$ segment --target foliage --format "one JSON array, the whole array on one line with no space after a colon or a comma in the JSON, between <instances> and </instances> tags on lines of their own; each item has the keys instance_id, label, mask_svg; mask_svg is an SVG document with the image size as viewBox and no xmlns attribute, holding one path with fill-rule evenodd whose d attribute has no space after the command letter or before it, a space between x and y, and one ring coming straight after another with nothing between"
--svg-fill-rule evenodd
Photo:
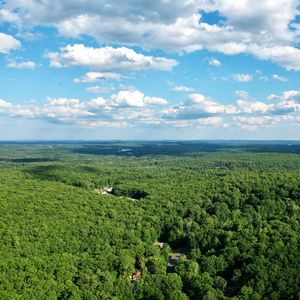
<instances>
[{"instance_id":1,"label":"foliage","mask_svg":"<svg viewBox=\"0 0 300 300\"><path fill-rule=\"evenodd\" d=\"M260 145L165 143L148 143L59 144L0 144L0 299L212 299L295 299L299 298L300 266L299 247L300 157L296 146L266 144ZM99 191L108 185L113 187L113 195L103 195ZM170 267L171 256L178 252L182 254L174 266ZM122 148L132 148L132 155L120 155ZM135 280L133 274L141 274Z\"/></svg>"}]
</instances>

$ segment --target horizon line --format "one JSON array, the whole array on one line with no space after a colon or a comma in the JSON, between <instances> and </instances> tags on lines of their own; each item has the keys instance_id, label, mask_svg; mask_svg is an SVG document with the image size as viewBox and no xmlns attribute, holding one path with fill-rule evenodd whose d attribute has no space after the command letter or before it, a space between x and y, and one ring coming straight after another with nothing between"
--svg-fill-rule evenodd
<instances>
[{"instance_id":1,"label":"horizon line","mask_svg":"<svg viewBox=\"0 0 300 300\"><path fill-rule=\"evenodd\" d=\"M53 142L265 142L300 142L300 139L101 139L98 140L96 139L44 139L46 140L39 139L13 139L9 140L0 140L0 143L19 143L40 142L44 143Z\"/></svg>"}]
</instances>

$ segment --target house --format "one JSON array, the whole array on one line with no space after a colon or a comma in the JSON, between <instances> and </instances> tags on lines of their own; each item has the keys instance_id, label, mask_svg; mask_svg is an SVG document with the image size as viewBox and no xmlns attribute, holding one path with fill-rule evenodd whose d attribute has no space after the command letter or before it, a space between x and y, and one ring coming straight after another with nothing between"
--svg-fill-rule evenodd
<instances>
[{"instance_id":1,"label":"house","mask_svg":"<svg viewBox=\"0 0 300 300\"><path fill-rule=\"evenodd\" d=\"M142 275L141 271L136 269L134 273L131 274L130 278L131 282L135 282L139 281L142 277Z\"/></svg>"},{"instance_id":2,"label":"house","mask_svg":"<svg viewBox=\"0 0 300 300\"><path fill-rule=\"evenodd\" d=\"M101 193L104 195L111 195L113 191L113 187L109 186L106 187L101 190Z\"/></svg>"}]
</instances>

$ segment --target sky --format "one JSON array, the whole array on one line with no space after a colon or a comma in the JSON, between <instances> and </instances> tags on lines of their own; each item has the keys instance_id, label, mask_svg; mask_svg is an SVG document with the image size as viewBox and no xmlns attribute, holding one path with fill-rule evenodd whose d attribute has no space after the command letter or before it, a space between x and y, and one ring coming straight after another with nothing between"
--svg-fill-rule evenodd
<instances>
[{"instance_id":1,"label":"sky","mask_svg":"<svg viewBox=\"0 0 300 300\"><path fill-rule=\"evenodd\" d=\"M229 139L300 140L300 0L113 0L0 0L0 140L151 140L168 139L172 140Z\"/></svg>"}]
</instances>

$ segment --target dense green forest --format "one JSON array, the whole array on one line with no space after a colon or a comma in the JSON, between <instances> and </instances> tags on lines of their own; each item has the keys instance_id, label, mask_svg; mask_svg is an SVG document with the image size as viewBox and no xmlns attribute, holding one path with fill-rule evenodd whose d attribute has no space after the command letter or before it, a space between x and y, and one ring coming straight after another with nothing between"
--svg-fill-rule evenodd
<instances>
[{"instance_id":1,"label":"dense green forest","mask_svg":"<svg viewBox=\"0 0 300 300\"><path fill-rule=\"evenodd\" d=\"M300 222L300 144L277 142L126 142L87 143L1 143L0 149L0 299L168 299L172 300L203 299L300 299Z\"/></svg>"}]
</instances>

